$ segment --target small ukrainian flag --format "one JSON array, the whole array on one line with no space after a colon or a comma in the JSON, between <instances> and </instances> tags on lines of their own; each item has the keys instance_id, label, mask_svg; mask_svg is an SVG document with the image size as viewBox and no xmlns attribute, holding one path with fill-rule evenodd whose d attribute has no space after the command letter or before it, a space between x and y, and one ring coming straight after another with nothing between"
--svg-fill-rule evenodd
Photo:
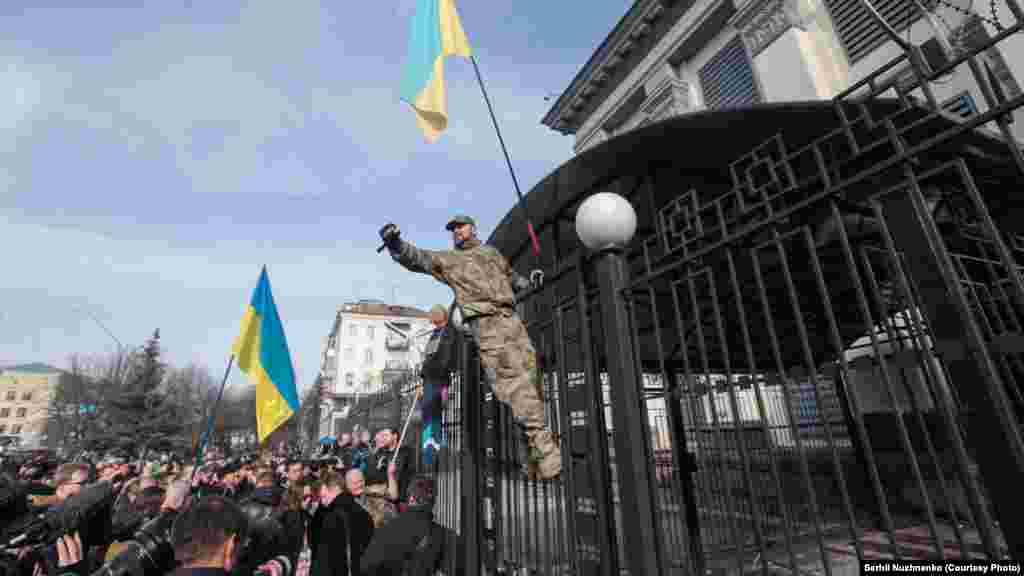
<instances>
[{"instance_id":1,"label":"small ukrainian flag","mask_svg":"<svg viewBox=\"0 0 1024 576\"><path fill-rule=\"evenodd\" d=\"M258 438L260 443L298 410L299 404L293 367L283 327L275 305L265 265L241 323L241 331L232 348L239 367L256 386L256 409Z\"/></svg>"}]
</instances>

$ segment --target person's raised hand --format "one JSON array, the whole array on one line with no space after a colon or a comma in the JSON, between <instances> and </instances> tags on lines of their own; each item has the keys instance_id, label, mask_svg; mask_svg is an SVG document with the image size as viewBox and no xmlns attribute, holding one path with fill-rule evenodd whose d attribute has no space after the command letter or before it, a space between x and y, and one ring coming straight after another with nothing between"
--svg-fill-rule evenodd
<instances>
[{"instance_id":1,"label":"person's raised hand","mask_svg":"<svg viewBox=\"0 0 1024 576\"><path fill-rule=\"evenodd\" d=\"M83 548L79 533L75 532L74 534L67 534L63 536L57 541L58 562L58 567L65 567L77 564L83 560Z\"/></svg>"}]
</instances>

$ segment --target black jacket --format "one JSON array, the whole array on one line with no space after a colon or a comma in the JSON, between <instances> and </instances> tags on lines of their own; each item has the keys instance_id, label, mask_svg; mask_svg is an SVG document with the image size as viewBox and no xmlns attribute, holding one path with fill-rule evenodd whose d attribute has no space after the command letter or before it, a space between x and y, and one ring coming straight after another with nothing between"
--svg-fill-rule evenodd
<instances>
[{"instance_id":1,"label":"black jacket","mask_svg":"<svg viewBox=\"0 0 1024 576\"><path fill-rule=\"evenodd\" d=\"M238 566L232 573L242 576L247 576L260 565L276 556L287 556L293 567L297 565L298 557L301 551L304 526L301 522L297 527L294 519L279 510L283 491L278 486L254 488L246 500L241 503L241 507L249 522L249 543L244 550Z\"/></svg>"},{"instance_id":2,"label":"black jacket","mask_svg":"<svg viewBox=\"0 0 1024 576\"><path fill-rule=\"evenodd\" d=\"M369 514L358 505L350 495L341 494L329 506L323 507L317 512L322 516L317 527L315 544L311 544L312 558L309 576L362 576L359 568L361 558L373 535L373 523Z\"/></svg>"},{"instance_id":3,"label":"black jacket","mask_svg":"<svg viewBox=\"0 0 1024 576\"><path fill-rule=\"evenodd\" d=\"M387 470L394 454L393 450L380 450L369 457L367 467L364 473L366 484L386 484L388 480ZM413 455L410 447L404 445L398 449L398 456L396 460L399 499L404 501L411 476L411 467L413 460Z\"/></svg>"}]
</instances>

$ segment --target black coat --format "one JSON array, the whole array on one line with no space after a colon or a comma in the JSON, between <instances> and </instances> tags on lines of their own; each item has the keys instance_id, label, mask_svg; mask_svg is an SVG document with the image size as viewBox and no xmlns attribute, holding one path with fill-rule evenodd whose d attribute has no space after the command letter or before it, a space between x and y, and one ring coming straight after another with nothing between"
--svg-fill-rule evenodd
<instances>
[{"instance_id":1,"label":"black coat","mask_svg":"<svg viewBox=\"0 0 1024 576\"><path fill-rule=\"evenodd\" d=\"M359 568L361 558L373 536L373 523L370 515L349 495L343 494L336 497L331 504L318 510L319 520L316 531L316 542L311 544L312 558L309 576L362 576Z\"/></svg>"}]
</instances>

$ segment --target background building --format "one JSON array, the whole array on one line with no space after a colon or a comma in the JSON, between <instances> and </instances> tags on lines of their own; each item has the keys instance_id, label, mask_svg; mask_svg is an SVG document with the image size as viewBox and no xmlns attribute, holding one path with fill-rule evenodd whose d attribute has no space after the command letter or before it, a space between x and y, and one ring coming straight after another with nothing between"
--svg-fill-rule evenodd
<instances>
[{"instance_id":1,"label":"background building","mask_svg":"<svg viewBox=\"0 0 1024 576\"><path fill-rule=\"evenodd\" d=\"M559 132L574 135L577 154L617 135L679 114L755 104L830 99L846 90L902 53L857 0L638 0L613 29L544 118L542 123ZM980 46L1015 21L1003 2L974 4L968 0L933 0L922 3L933 10L923 18L915 3L902 0L872 0L873 4L907 41L918 46L934 71L946 64L942 44L947 43L954 51ZM1018 80L1024 73L1024 58L1009 56L1024 54L1024 37L1015 34L979 54L980 65L986 68L995 94L1011 99L1022 92ZM962 65L941 84L934 87L939 102L949 113L965 117L985 111L980 89ZM905 87L913 77L905 61L884 77L894 87ZM1018 139L1024 136L1024 118L1019 110L1013 130ZM743 130L742 124L727 130Z\"/></svg>"},{"instance_id":2,"label":"background building","mask_svg":"<svg viewBox=\"0 0 1024 576\"><path fill-rule=\"evenodd\" d=\"M0 368L0 436L17 438L17 448L41 448L47 441L47 424L49 420L49 405L51 396L61 375L61 371L48 365L35 363L4 368Z\"/></svg>"},{"instance_id":3,"label":"background building","mask_svg":"<svg viewBox=\"0 0 1024 576\"><path fill-rule=\"evenodd\" d=\"M360 397L376 393L384 389L392 378L405 376L421 362L422 347L431 328L428 313L412 307L389 304L379 301L364 300L342 305L338 310L330 332L325 339L321 355L321 386L323 393L323 401L320 412L320 436L337 434L336 423L344 418L344 410Z\"/></svg>"}]
</instances>

